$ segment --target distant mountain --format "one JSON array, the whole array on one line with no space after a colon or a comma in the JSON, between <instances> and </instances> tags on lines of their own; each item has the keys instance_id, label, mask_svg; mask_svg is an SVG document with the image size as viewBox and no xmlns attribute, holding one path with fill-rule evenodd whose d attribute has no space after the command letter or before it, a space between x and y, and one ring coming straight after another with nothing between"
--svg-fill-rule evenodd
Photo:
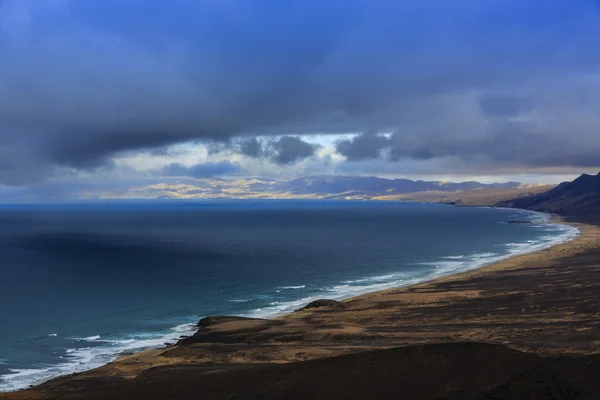
<instances>
[{"instance_id":1,"label":"distant mountain","mask_svg":"<svg viewBox=\"0 0 600 400\"><path fill-rule=\"evenodd\" d=\"M376 177L336 176L311 176L280 181L273 185L273 190L280 192L288 192L298 194L321 194L325 195L340 194L368 195L401 194L428 191L435 191L452 192L479 189L492 187L505 188L513 188L521 186L519 182L512 182L497 184L484 184L472 181L457 183L434 181L414 181L406 179L387 179Z\"/></svg>"},{"instance_id":2,"label":"distant mountain","mask_svg":"<svg viewBox=\"0 0 600 400\"><path fill-rule=\"evenodd\" d=\"M525 197L532 196L552 189L554 185L538 185L534 186L524 185L523 187L515 188L501 188L491 187L471 190L452 192L430 191L393 195L375 196L371 199L378 200L413 201L448 204L460 206L494 206L499 202Z\"/></svg>"},{"instance_id":3,"label":"distant mountain","mask_svg":"<svg viewBox=\"0 0 600 400\"><path fill-rule=\"evenodd\" d=\"M571 182L565 182L546 192L529 197L516 199L498 203L497 206L503 206L521 208L553 213L570 216L595 214L600 215L600 174L594 175L583 174L578 178Z\"/></svg>"},{"instance_id":4,"label":"distant mountain","mask_svg":"<svg viewBox=\"0 0 600 400\"><path fill-rule=\"evenodd\" d=\"M78 198L178 198L186 199L203 198L304 198L327 199L370 199L375 197L400 195L425 192L450 193L483 189L510 189L524 187L519 182L512 182L497 184L484 184L472 181L459 183L436 181L414 181L406 179L389 179L374 177L319 176L310 176L301 178L281 179L251 178L231 179L180 179L114 190L89 190L79 193Z\"/></svg>"}]
</instances>

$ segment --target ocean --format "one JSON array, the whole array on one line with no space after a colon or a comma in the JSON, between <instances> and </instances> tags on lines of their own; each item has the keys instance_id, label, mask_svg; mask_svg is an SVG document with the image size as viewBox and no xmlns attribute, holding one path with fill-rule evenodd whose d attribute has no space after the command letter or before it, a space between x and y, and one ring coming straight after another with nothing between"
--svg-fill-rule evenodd
<instances>
[{"instance_id":1,"label":"ocean","mask_svg":"<svg viewBox=\"0 0 600 400\"><path fill-rule=\"evenodd\" d=\"M577 228L550 223L547 215L521 210L485 208L468 208L416 203L343 201L250 200L218 200L212 201L121 201L47 205L0 205L0 392L20 389L53 377L105 365L120 353L160 346L194 332L194 324L203 316L224 314L257 317L271 317L294 310L317 298L341 299L372 291L407 285L474 268L513 255L535 251L576 237ZM512 221L529 221L533 223L508 223Z\"/></svg>"}]
</instances>

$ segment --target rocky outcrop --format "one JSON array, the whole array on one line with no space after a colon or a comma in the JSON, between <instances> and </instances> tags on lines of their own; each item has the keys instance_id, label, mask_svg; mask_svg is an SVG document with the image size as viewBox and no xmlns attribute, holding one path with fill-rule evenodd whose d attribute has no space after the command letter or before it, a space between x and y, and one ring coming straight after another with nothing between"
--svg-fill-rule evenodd
<instances>
[{"instance_id":1,"label":"rocky outcrop","mask_svg":"<svg viewBox=\"0 0 600 400\"><path fill-rule=\"evenodd\" d=\"M210 316L201 319L197 324L197 328L203 328L218 324L229 322L240 321L251 321L256 319L244 317L232 316Z\"/></svg>"},{"instance_id":2,"label":"rocky outcrop","mask_svg":"<svg viewBox=\"0 0 600 400\"><path fill-rule=\"evenodd\" d=\"M337 310L345 308L345 305L341 302L329 299L319 299L309 303L309 304L304 307L300 308L298 311L308 310L312 309L321 308L325 308L333 310Z\"/></svg>"}]
</instances>

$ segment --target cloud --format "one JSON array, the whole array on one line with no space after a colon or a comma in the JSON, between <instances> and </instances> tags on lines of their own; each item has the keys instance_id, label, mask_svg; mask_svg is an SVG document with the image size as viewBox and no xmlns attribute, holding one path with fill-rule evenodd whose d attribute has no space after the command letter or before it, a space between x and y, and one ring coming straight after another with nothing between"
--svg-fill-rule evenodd
<instances>
[{"instance_id":1,"label":"cloud","mask_svg":"<svg viewBox=\"0 0 600 400\"><path fill-rule=\"evenodd\" d=\"M227 161L200 163L191 166L187 166L177 163L173 163L166 166L156 173L157 176L173 176L182 177L205 178L226 175L237 174L242 172L242 168L237 164L234 164L226 160Z\"/></svg>"},{"instance_id":2,"label":"cloud","mask_svg":"<svg viewBox=\"0 0 600 400\"><path fill-rule=\"evenodd\" d=\"M507 117L519 115L531 110L533 107L531 99L523 98L507 95L502 95L486 94L479 99L479 103L483 112L487 116Z\"/></svg>"},{"instance_id":3,"label":"cloud","mask_svg":"<svg viewBox=\"0 0 600 400\"><path fill-rule=\"evenodd\" d=\"M350 0L345 2L252 0L243 2L170 0L39 1L5 0L0 3L0 153L13 155L0 164L0 182L15 184L45 179L60 167L91 171L123 152L161 147L188 141L227 143L243 138L241 153L251 157L266 157L279 164L289 164L313 155L316 147L302 139L302 135L371 132L394 132L387 144L381 135L370 134L338 143L338 151L349 160L371 159L378 154L391 161L403 159L429 160L455 156L464 160L527 166L591 164L600 148L595 139L598 129L600 53L596 51L600 28L600 12L596 1L551 0L537 3L518 0L461 1L431 0L418 1ZM258 135L275 138L264 143L251 139Z\"/></svg>"},{"instance_id":4,"label":"cloud","mask_svg":"<svg viewBox=\"0 0 600 400\"><path fill-rule=\"evenodd\" d=\"M292 136L283 136L276 140L268 142L267 154L269 155L270 160L277 164L283 165L287 164L291 164L314 155L319 146L304 141L298 137Z\"/></svg>"},{"instance_id":5,"label":"cloud","mask_svg":"<svg viewBox=\"0 0 600 400\"><path fill-rule=\"evenodd\" d=\"M343 139L337 142L335 147L338 153L346 157L347 160L352 161L359 161L361 160L378 158L381 154L382 150L386 148L389 144L389 138L385 136L381 135L367 133L355 136L350 139Z\"/></svg>"},{"instance_id":6,"label":"cloud","mask_svg":"<svg viewBox=\"0 0 600 400\"><path fill-rule=\"evenodd\" d=\"M266 160L278 165L287 165L296 163L314 155L321 146L317 144L310 143L297 136L282 136L275 139L260 138L255 137L238 139L222 146L218 151L222 153L232 153L241 155L245 157L257 159Z\"/></svg>"},{"instance_id":7,"label":"cloud","mask_svg":"<svg viewBox=\"0 0 600 400\"><path fill-rule=\"evenodd\" d=\"M252 138L239 140L238 143L238 147L237 151L242 154L249 157L256 158L261 158L264 154L263 144L255 137Z\"/></svg>"}]
</instances>

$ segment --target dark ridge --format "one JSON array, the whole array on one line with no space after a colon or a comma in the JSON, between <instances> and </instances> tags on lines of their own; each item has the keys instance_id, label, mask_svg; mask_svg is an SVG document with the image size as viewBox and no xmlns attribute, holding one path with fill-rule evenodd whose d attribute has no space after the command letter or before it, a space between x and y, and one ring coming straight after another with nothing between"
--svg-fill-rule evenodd
<instances>
[{"instance_id":1,"label":"dark ridge","mask_svg":"<svg viewBox=\"0 0 600 400\"><path fill-rule=\"evenodd\" d=\"M271 333L261 334L272 327L284 324L281 320L274 320L251 318L228 316L214 316L205 318L199 321L198 325L199 329L194 335L182 338L177 342L176 346L183 346L201 343L215 343L215 342L232 344L233 343L257 343L266 341L275 334ZM221 331L213 331L210 326L228 322L238 322L234 330L234 335L231 330Z\"/></svg>"},{"instance_id":2,"label":"dark ridge","mask_svg":"<svg viewBox=\"0 0 600 400\"><path fill-rule=\"evenodd\" d=\"M99 380L92 378L66 378L49 382L40 387L48 398L81 400L86 399L149 399L287 399L291 400L308 399L403 399L490 400L529 399L596 400L600 398L600 356L550 359L518 351L504 346L478 343L447 343L378 350L289 364L209 364L164 366L150 369L131 380Z\"/></svg>"},{"instance_id":3,"label":"dark ridge","mask_svg":"<svg viewBox=\"0 0 600 400\"><path fill-rule=\"evenodd\" d=\"M596 175L583 174L572 182L564 182L549 191L536 195L497 203L497 206L521 208L558 214L568 216L594 216L600 213L600 174Z\"/></svg>"}]
</instances>

